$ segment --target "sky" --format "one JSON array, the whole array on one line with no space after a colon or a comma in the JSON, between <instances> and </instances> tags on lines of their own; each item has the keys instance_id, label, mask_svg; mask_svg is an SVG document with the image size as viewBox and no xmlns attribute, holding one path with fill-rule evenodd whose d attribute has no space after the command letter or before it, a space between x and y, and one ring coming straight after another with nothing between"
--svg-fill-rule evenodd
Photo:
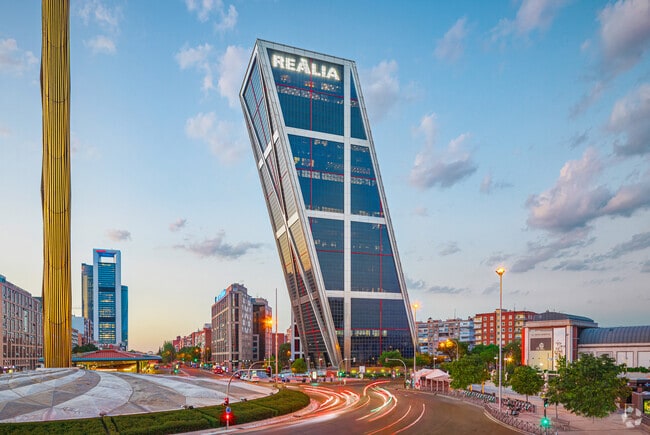
<instances>
[{"instance_id":1,"label":"sky","mask_svg":"<svg viewBox=\"0 0 650 435\"><path fill-rule=\"evenodd\" d=\"M646 0L602 1L380 1L196 0L136 1L70 1L72 209L71 255L73 314L81 315L81 263L92 263L93 248L118 249L122 252L122 283L129 286L129 348L154 352L167 340L186 335L210 322L210 307L221 290L235 282L244 284L252 296L266 298L278 315L280 331L289 327L289 300L238 97L244 71L257 38L355 60L410 299L418 303L417 320L473 316L499 307L499 278L494 269L503 265L503 308L562 312L590 317L602 327L649 324L650 293L650 3ZM42 161L42 119L39 80L41 45L41 2L0 0L0 275L36 296L42 294L42 216L40 197Z\"/></svg>"}]
</instances>

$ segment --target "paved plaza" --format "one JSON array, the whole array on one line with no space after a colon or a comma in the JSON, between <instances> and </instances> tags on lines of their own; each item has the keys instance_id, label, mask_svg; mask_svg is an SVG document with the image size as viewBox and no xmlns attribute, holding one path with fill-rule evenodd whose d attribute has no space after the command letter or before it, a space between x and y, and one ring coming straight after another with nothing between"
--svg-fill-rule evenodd
<instances>
[{"instance_id":1,"label":"paved plaza","mask_svg":"<svg viewBox=\"0 0 650 435\"><path fill-rule=\"evenodd\" d=\"M0 375L0 422L14 422L41 421L97 417L103 415L116 415L174 410L190 406L197 407L223 404L229 379L219 379L172 375L149 375L113 372L90 371L74 368L64 369L43 369ZM262 397L273 393L273 388L269 385L255 385L233 380L229 393L231 402Z\"/></svg>"}]
</instances>

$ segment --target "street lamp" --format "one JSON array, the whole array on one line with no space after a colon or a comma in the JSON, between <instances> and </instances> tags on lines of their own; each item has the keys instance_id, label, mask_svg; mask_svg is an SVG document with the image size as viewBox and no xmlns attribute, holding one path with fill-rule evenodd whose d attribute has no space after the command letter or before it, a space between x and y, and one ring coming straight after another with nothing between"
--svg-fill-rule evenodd
<instances>
[{"instance_id":1,"label":"street lamp","mask_svg":"<svg viewBox=\"0 0 650 435\"><path fill-rule=\"evenodd\" d=\"M498 367L499 397L499 408L501 411L502 405L502 337L503 333L502 316L502 278L505 271L504 267L500 267L495 271L499 276L500 287L499 298L499 319L497 324L499 333L498 334L498 346L499 350L498 361Z\"/></svg>"},{"instance_id":2,"label":"street lamp","mask_svg":"<svg viewBox=\"0 0 650 435\"><path fill-rule=\"evenodd\" d=\"M446 347L450 347L455 345L456 349L456 361L460 360L459 359L459 345L458 341L453 339L447 338L446 343Z\"/></svg>"},{"instance_id":3,"label":"street lamp","mask_svg":"<svg viewBox=\"0 0 650 435\"><path fill-rule=\"evenodd\" d=\"M416 359L417 351L419 343L418 335L417 316L417 309L419 308L419 304L420 303L416 302L411 305L414 311L415 334L414 352L413 359L413 381L415 381L416 365Z\"/></svg>"},{"instance_id":4,"label":"street lamp","mask_svg":"<svg viewBox=\"0 0 650 435\"><path fill-rule=\"evenodd\" d=\"M401 359L385 358L385 360L386 362L391 361L397 361L401 362L404 366L404 373L405 379L404 383L406 388L406 380L407 370L405 362Z\"/></svg>"}]
</instances>

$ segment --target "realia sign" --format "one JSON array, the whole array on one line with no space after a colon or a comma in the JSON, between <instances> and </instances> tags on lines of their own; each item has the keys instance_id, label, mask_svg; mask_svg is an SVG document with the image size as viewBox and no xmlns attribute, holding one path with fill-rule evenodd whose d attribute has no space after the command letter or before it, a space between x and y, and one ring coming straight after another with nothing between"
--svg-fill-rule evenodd
<instances>
[{"instance_id":1,"label":"realia sign","mask_svg":"<svg viewBox=\"0 0 650 435\"><path fill-rule=\"evenodd\" d=\"M338 68L329 64L319 62L301 57L297 58L288 54L275 52L271 56L272 69L282 69L301 73L315 77L320 77L331 80L337 81L341 81L339 70Z\"/></svg>"}]
</instances>

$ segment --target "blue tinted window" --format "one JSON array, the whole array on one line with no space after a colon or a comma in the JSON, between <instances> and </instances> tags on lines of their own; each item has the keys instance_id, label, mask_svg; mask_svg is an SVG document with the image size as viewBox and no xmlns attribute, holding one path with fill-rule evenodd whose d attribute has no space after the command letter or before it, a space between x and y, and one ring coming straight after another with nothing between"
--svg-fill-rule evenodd
<instances>
[{"instance_id":1,"label":"blue tinted window","mask_svg":"<svg viewBox=\"0 0 650 435\"><path fill-rule=\"evenodd\" d=\"M391 292L400 293L399 281L387 230L385 225L351 222L351 287L352 291L385 292Z\"/></svg>"},{"instance_id":2,"label":"blue tinted window","mask_svg":"<svg viewBox=\"0 0 650 435\"><path fill-rule=\"evenodd\" d=\"M343 221L317 218L310 218L310 222L312 233L325 286L327 290L344 290L344 285L343 280L344 270Z\"/></svg>"},{"instance_id":3,"label":"blue tinted window","mask_svg":"<svg viewBox=\"0 0 650 435\"><path fill-rule=\"evenodd\" d=\"M403 300L384 300L351 298L351 310L352 316L351 320L353 357L359 362L366 363L374 363L379 355L385 351L399 350L404 357L413 357L413 348L411 334Z\"/></svg>"},{"instance_id":4,"label":"blue tinted window","mask_svg":"<svg viewBox=\"0 0 650 435\"><path fill-rule=\"evenodd\" d=\"M350 100L351 108L351 136L354 138L367 139L363 122L361 110L357 95L355 83L354 79L352 79L350 84L351 86L351 102Z\"/></svg>"},{"instance_id":5,"label":"blue tinted window","mask_svg":"<svg viewBox=\"0 0 650 435\"><path fill-rule=\"evenodd\" d=\"M342 66L280 52L268 50L281 108L286 126L341 135L343 134L344 105L343 70Z\"/></svg>"},{"instance_id":6,"label":"blue tinted window","mask_svg":"<svg viewBox=\"0 0 650 435\"><path fill-rule=\"evenodd\" d=\"M384 215L380 199L378 187L369 147L352 145L351 148L351 213L366 216L383 217Z\"/></svg>"},{"instance_id":7,"label":"blue tinted window","mask_svg":"<svg viewBox=\"0 0 650 435\"><path fill-rule=\"evenodd\" d=\"M253 123L254 128L259 146L262 151L270 141L271 137L270 131L270 125L266 105L266 101L264 97L264 91L259 70L256 61L252 67L244 93L244 97L248 113Z\"/></svg>"},{"instance_id":8,"label":"blue tinted window","mask_svg":"<svg viewBox=\"0 0 650 435\"><path fill-rule=\"evenodd\" d=\"M341 143L293 135L289 135L289 139L306 209L343 213L343 192L344 184L343 165L343 144Z\"/></svg>"}]
</instances>

